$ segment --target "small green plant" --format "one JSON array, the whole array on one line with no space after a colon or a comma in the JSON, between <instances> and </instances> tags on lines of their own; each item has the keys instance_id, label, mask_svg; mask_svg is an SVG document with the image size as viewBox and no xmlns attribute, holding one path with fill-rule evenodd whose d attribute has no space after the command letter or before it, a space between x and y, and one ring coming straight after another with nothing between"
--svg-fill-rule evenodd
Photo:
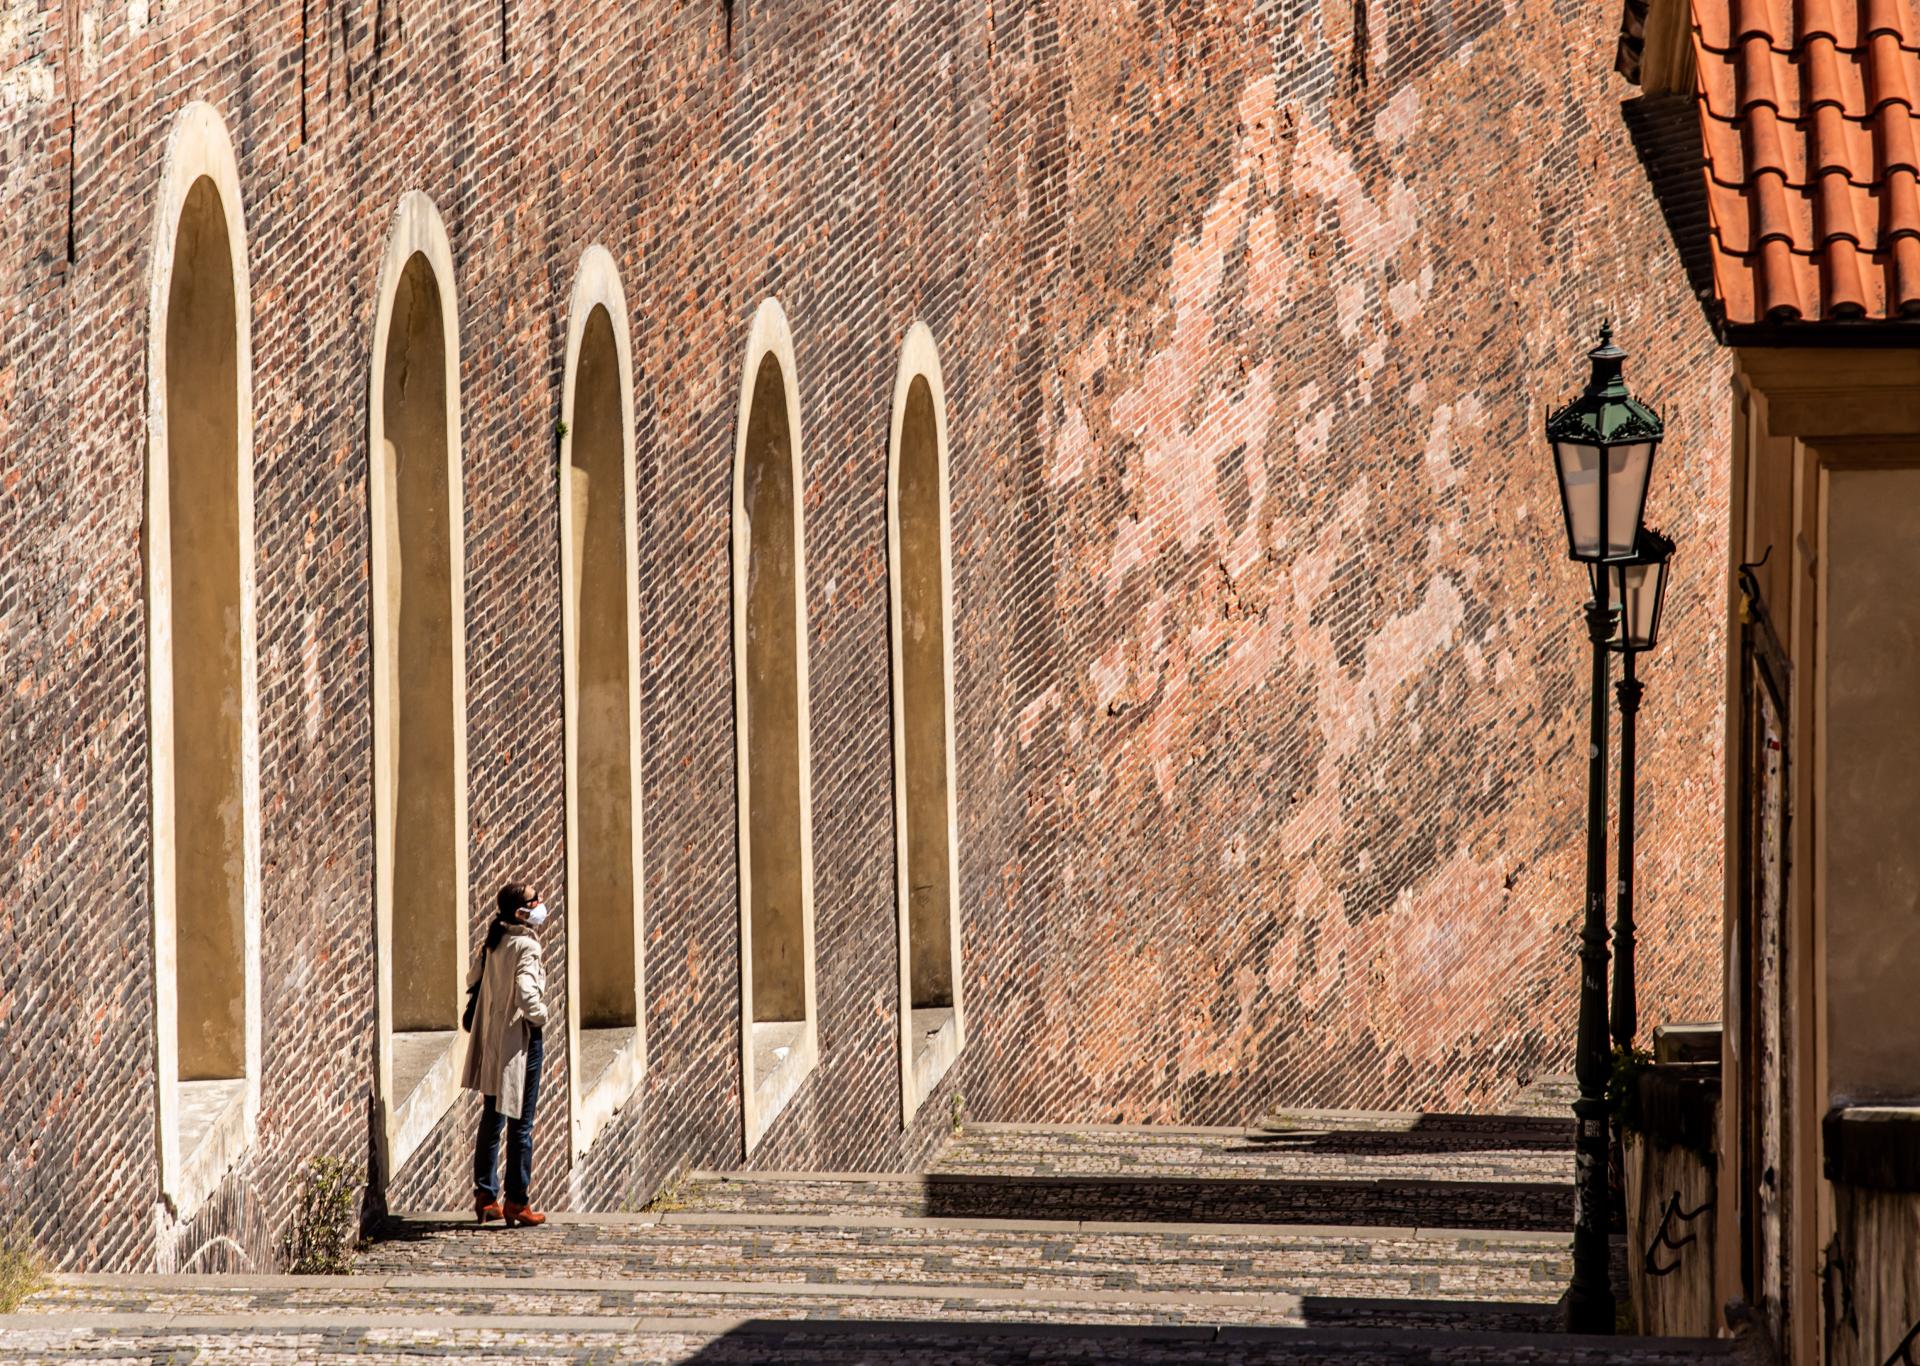
<instances>
[{"instance_id":1,"label":"small green plant","mask_svg":"<svg viewBox=\"0 0 1920 1366\"><path fill-rule=\"evenodd\" d=\"M952 1133L956 1135L962 1131L964 1123L965 1107L964 1095L957 1089L950 1094L950 1123Z\"/></svg>"},{"instance_id":2,"label":"small green plant","mask_svg":"<svg viewBox=\"0 0 1920 1366\"><path fill-rule=\"evenodd\" d=\"M569 431L569 425L563 420L557 420L554 428L556 436L561 439L565 439Z\"/></svg>"},{"instance_id":3,"label":"small green plant","mask_svg":"<svg viewBox=\"0 0 1920 1366\"><path fill-rule=\"evenodd\" d=\"M1614 1046L1607 1090L1607 1100L1615 1131L1622 1134L1641 1134L1644 1130L1640 1109L1639 1080L1642 1073L1653 1066L1654 1056L1651 1051L1630 1046Z\"/></svg>"},{"instance_id":4,"label":"small green plant","mask_svg":"<svg viewBox=\"0 0 1920 1366\"><path fill-rule=\"evenodd\" d=\"M683 1163L664 1181L644 1208L646 1212L659 1214L676 1212L687 1207L686 1188L688 1167Z\"/></svg>"},{"instance_id":5,"label":"small green plant","mask_svg":"<svg viewBox=\"0 0 1920 1366\"><path fill-rule=\"evenodd\" d=\"M0 1229L0 1314L14 1312L26 1299L46 1284L45 1265L24 1225L17 1223Z\"/></svg>"},{"instance_id":6,"label":"small green plant","mask_svg":"<svg viewBox=\"0 0 1920 1366\"><path fill-rule=\"evenodd\" d=\"M294 1221L285 1238L284 1261L290 1273L306 1275L350 1275L359 1243L358 1195L363 1176L335 1157L315 1157L306 1164Z\"/></svg>"}]
</instances>

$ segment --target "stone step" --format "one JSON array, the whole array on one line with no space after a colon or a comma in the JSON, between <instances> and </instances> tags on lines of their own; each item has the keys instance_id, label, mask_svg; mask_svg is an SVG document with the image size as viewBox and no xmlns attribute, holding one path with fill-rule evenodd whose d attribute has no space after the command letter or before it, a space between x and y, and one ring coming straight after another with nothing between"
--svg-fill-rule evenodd
<instances>
[{"instance_id":1,"label":"stone step","mask_svg":"<svg viewBox=\"0 0 1920 1366\"><path fill-rule=\"evenodd\" d=\"M1011 1288L1066 1294L1094 1291L1285 1293L1326 1297L1554 1301L1569 1278L1568 1235L1482 1230L1223 1224L1164 1225L1083 1221L912 1219L885 1217L671 1213L646 1216L558 1216L540 1229L481 1229L452 1215L394 1219L361 1257L361 1270L376 1275L532 1276L573 1278Z\"/></svg>"},{"instance_id":2,"label":"stone step","mask_svg":"<svg viewBox=\"0 0 1920 1366\"><path fill-rule=\"evenodd\" d=\"M655 1208L707 1212L969 1218L1033 1217L1076 1220L1431 1226L1558 1232L1571 1227L1573 1194L1570 1184L1514 1181L1443 1182L1394 1179L1233 1178L936 1171L928 1174L696 1173L656 1201Z\"/></svg>"},{"instance_id":3,"label":"stone step","mask_svg":"<svg viewBox=\"0 0 1920 1366\"><path fill-rule=\"evenodd\" d=\"M1572 1122L1516 1116L1462 1116L1363 1111L1289 1110L1270 1112L1252 1126L1227 1128L970 1124L939 1152L932 1171L1021 1171L1036 1174L1126 1174L1138 1176L1292 1176L1541 1182L1571 1181Z\"/></svg>"},{"instance_id":4,"label":"stone step","mask_svg":"<svg viewBox=\"0 0 1920 1366\"><path fill-rule=\"evenodd\" d=\"M1333 1298L1270 1292L1012 1289L951 1285L772 1283L755 1280L604 1280L546 1276L374 1275L324 1276L95 1276L61 1275L22 1307L27 1315L82 1316L93 1322L155 1327L187 1320L265 1324L285 1317L346 1322L411 1315L629 1320L710 1319L727 1316L763 1319L909 1319L994 1322L1315 1326L1530 1332L1555 1331L1559 1312L1550 1302Z\"/></svg>"},{"instance_id":5,"label":"stone step","mask_svg":"<svg viewBox=\"0 0 1920 1366\"><path fill-rule=\"evenodd\" d=\"M1578 1094L1577 1079L1571 1075L1550 1075L1537 1078L1502 1107L1513 1114L1547 1116L1563 1118L1569 1115L1572 1102Z\"/></svg>"},{"instance_id":6,"label":"stone step","mask_svg":"<svg viewBox=\"0 0 1920 1366\"><path fill-rule=\"evenodd\" d=\"M1373 1134L1385 1143L1399 1143L1411 1149L1504 1149L1572 1152L1576 1132L1571 1113L1503 1114L1338 1109L1282 1108L1263 1114L1250 1128L1257 1131L1300 1131L1342 1134L1355 1141Z\"/></svg>"},{"instance_id":7,"label":"stone step","mask_svg":"<svg viewBox=\"0 0 1920 1366\"><path fill-rule=\"evenodd\" d=\"M100 1321L21 1314L7 1324L6 1350L13 1358L51 1363L117 1360L230 1362L297 1361L303 1366L384 1366L420 1359L546 1362L615 1360L652 1366L696 1360L706 1366L844 1366L848 1363L943 1363L947 1366L1034 1366L1071 1360L1120 1366L1336 1366L1454 1366L1458 1363L1525 1363L1529 1366L1669 1366L1737 1358L1733 1342L1408 1330L1008 1322L956 1323L892 1319L869 1323L728 1318L702 1321L493 1317L468 1319L441 1314L285 1319L272 1326L183 1317L162 1326L140 1315Z\"/></svg>"}]
</instances>

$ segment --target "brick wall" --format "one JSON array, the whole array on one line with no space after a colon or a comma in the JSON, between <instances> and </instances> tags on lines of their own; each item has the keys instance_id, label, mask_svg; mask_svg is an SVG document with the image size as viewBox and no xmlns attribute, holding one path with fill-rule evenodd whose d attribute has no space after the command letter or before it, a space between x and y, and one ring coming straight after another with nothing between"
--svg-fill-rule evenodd
<instances>
[{"instance_id":1,"label":"brick wall","mask_svg":"<svg viewBox=\"0 0 1920 1366\"><path fill-rule=\"evenodd\" d=\"M567 293L582 249L601 241L618 260L632 315L637 421L650 1070L639 1100L567 1171L563 1048L550 1058L539 1192L552 1204L640 1201L675 1166L740 1162L728 506L741 347L758 301L777 294L795 328L805 459L821 1065L753 1156L767 1167L904 1165L938 1141L955 1089L978 1118L1242 1120L1271 1102L1483 1106L1570 1057L1581 826L1579 574L1567 564L1538 432L1545 403L1571 396L1594 322L1609 310L1672 434L1650 517L1682 540L1669 649L1649 667L1642 750L1643 1020L1710 1013L1717 998L1720 614L1724 373L1624 134L1606 4L1020 4L735 2L594 4L160 0L56 9L0 0L0 656L6 660L0 815L11 878L0 921L0 1196L68 1266L268 1266L305 1157L368 1152L374 1035L365 410L375 277L397 197L424 189L445 215L457 262L464 430L471 855L476 925L506 875L564 887L555 441ZM259 1139L216 1198L184 1226L156 1202L142 562L146 294L161 156L172 117L194 98L221 110L239 153L252 287L266 1021ZM889 400L900 341L918 316L940 340L953 458L957 762L968 1048L909 1133L899 1129L884 491ZM464 1104L389 1186L394 1206L459 1202L466 1189ZM565 983L564 931L554 929L548 974Z\"/></svg>"}]
</instances>

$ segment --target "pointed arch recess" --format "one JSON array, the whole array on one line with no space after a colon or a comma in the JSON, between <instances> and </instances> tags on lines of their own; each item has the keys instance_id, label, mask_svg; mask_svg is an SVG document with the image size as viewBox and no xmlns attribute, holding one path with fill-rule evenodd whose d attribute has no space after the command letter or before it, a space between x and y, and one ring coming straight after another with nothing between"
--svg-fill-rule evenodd
<instances>
[{"instance_id":1,"label":"pointed arch recess","mask_svg":"<svg viewBox=\"0 0 1920 1366\"><path fill-rule=\"evenodd\" d=\"M459 398L459 327L452 250L444 224L431 199L416 190L403 195L393 218L378 279L369 376L369 498L379 1096L383 1115L381 1174L391 1180L459 1093L459 1021L468 959L468 823L465 672L463 492Z\"/></svg>"},{"instance_id":2,"label":"pointed arch recess","mask_svg":"<svg viewBox=\"0 0 1920 1366\"><path fill-rule=\"evenodd\" d=\"M791 332L779 302L767 298L755 313L745 351L736 429L732 511L732 561L744 1147L750 1154L818 1058L811 826L808 673L803 520L803 458L797 381Z\"/></svg>"},{"instance_id":3,"label":"pointed arch recess","mask_svg":"<svg viewBox=\"0 0 1920 1366\"><path fill-rule=\"evenodd\" d=\"M151 876L156 1062L156 1133L161 1191L183 1219L207 1198L254 1137L261 1081L259 760L253 529L250 297L246 233L236 160L227 127L213 106L194 101L175 120L165 152L156 214L148 306L147 489L144 536L148 651Z\"/></svg>"},{"instance_id":4,"label":"pointed arch recess","mask_svg":"<svg viewBox=\"0 0 1920 1366\"><path fill-rule=\"evenodd\" d=\"M645 1068L644 944L637 566L637 500L631 346L626 305L614 258L597 243L584 252L570 297L562 383L559 519L560 524L564 693L570 1084L574 1152L582 1155L637 1088Z\"/></svg>"},{"instance_id":5,"label":"pointed arch recess","mask_svg":"<svg viewBox=\"0 0 1920 1366\"><path fill-rule=\"evenodd\" d=\"M893 394L888 469L888 559L900 992L900 1059L903 1124L912 1118L964 1045L954 762L952 596L949 466L944 387L935 339L924 322L915 322L905 338Z\"/></svg>"}]
</instances>

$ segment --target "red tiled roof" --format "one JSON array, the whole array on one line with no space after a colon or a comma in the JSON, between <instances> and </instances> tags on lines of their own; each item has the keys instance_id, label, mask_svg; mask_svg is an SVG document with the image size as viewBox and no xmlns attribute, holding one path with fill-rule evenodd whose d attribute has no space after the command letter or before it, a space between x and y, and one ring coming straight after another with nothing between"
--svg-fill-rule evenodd
<instances>
[{"instance_id":1,"label":"red tiled roof","mask_svg":"<svg viewBox=\"0 0 1920 1366\"><path fill-rule=\"evenodd\" d=\"M1716 291L1729 324L1920 318L1920 43L1920 0L1691 0L1698 112L1704 146Z\"/></svg>"}]
</instances>

